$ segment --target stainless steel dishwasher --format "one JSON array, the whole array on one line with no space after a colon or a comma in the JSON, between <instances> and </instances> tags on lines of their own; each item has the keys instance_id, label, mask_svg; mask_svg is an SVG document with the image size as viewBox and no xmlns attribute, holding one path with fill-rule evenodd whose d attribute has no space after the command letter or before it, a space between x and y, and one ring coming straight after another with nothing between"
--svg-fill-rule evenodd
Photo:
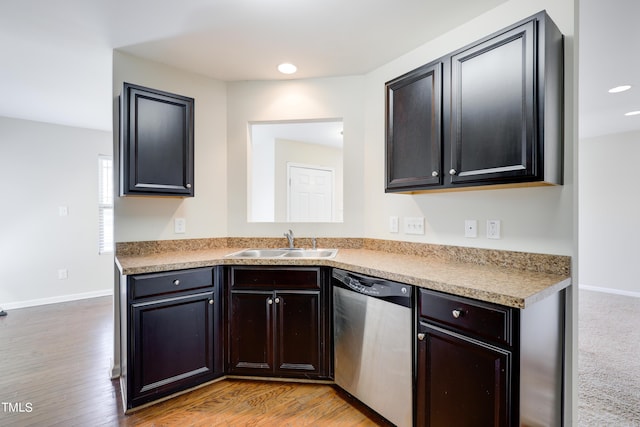
<instances>
[{"instance_id":1,"label":"stainless steel dishwasher","mask_svg":"<svg viewBox=\"0 0 640 427\"><path fill-rule=\"evenodd\" d=\"M362 402L399 427L412 426L413 414L412 381L413 376L412 345L412 286L377 278L360 275L334 268L333 272L334 330L334 359L335 383Z\"/></svg>"}]
</instances>

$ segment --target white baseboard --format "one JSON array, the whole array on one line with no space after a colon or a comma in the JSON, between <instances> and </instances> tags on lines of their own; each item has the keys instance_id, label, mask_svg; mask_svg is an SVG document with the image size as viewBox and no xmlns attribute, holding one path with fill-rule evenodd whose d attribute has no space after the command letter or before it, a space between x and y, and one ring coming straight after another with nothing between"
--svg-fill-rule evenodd
<instances>
[{"instance_id":1,"label":"white baseboard","mask_svg":"<svg viewBox=\"0 0 640 427\"><path fill-rule=\"evenodd\" d=\"M579 287L580 290L585 290L599 292L615 294L620 295L640 298L640 292L638 292L623 290L608 288L580 284Z\"/></svg>"},{"instance_id":2,"label":"white baseboard","mask_svg":"<svg viewBox=\"0 0 640 427\"><path fill-rule=\"evenodd\" d=\"M104 290L96 291L84 293L64 295L46 298L22 301L10 303L4 303L0 304L3 310L7 310L23 308L44 305L56 303L65 302L113 295L113 289L106 289Z\"/></svg>"}]
</instances>

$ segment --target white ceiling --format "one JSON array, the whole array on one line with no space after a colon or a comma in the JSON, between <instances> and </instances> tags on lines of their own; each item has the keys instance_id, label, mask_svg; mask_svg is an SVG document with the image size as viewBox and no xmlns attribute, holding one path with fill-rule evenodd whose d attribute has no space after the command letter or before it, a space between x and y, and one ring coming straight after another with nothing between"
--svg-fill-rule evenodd
<instances>
[{"instance_id":1,"label":"white ceiling","mask_svg":"<svg viewBox=\"0 0 640 427\"><path fill-rule=\"evenodd\" d=\"M0 9L0 115L98 129L111 130L111 62L113 49L187 69L221 80L257 80L286 78L276 71L277 64L284 61L295 62L299 69L294 78L304 78L364 74L421 45L440 34L464 23L506 0L85 0L1 0ZM635 45L640 39L640 26L635 22L640 14L640 2L636 0L580 0L580 136L589 136L640 129L640 116L624 117L623 112L640 109L640 56ZM613 96L606 92L610 87L624 83L635 85L630 91Z\"/></svg>"},{"instance_id":2,"label":"white ceiling","mask_svg":"<svg viewBox=\"0 0 640 427\"><path fill-rule=\"evenodd\" d=\"M640 0L580 0L579 55L579 125L581 137L590 137L608 134L640 130L640 115L628 117L623 114L635 110L640 110L640 51L637 46L640 41ZM617 94L608 94L609 88L626 84L634 86L629 91Z\"/></svg>"},{"instance_id":3,"label":"white ceiling","mask_svg":"<svg viewBox=\"0 0 640 427\"><path fill-rule=\"evenodd\" d=\"M0 115L109 130L111 126L111 61L113 48L146 58L187 69L224 81L282 79L275 66L284 61L294 62L298 67L297 78L364 74L421 45L442 33L463 23L506 0L180 0L1 0L0 5Z\"/></svg>"}]
</instances>

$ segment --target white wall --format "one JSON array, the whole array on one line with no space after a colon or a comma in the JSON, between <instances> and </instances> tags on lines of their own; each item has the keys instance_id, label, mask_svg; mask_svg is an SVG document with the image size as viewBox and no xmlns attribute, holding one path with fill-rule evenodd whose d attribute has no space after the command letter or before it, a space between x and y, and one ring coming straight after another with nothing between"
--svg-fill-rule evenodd
<instances>
[{"instance_id":1,"label":"white wall","mask_svg":"<svg viewBox=\"0 0 640 427\"><path fill-rule=\"evenodd\" d=\"M226 163L226 90L225 83L192 73L177 69L119 52L114 50L113 67L113 93L115 100L120 95L124 81L194 98L195 124L194 138L195 142L195 198L159 197L118 197L115 201L115 242L204 238L226 236L227 209L226 202L227 198L226 187L227 176ZM174 218L186 218L186 233L174 234ZM114 129L119 129L118 121L114 121ZM114 131L114 137L118 139L118 133Z\"/></svg>"},{"instance_id":2,"label":"white wall","mask_svg":"<svg viewBox=\"0 0 640 427\"><path fill-rule=\"evenodd\" d=\"M0 305L5 309L63 301L86 297L111 294L113 286L113 254L98 255L98 154L110 155L112 150L111 132L78 128L10 118L0 117L0 179L3 183L3 201L0 211L0 272L2 279L0 290ZM68 269L68 280L58 280L58 269ZM58 209L61 205L68 207L68 216L60 217Z\"/></svg>"},{"instance_id":3,"label":"white wall","mask_svg":"<svg viewBox=\"0 0 640 427\"><path fill-rule=\"evenodd\" d=\"M366 215L363 209L363 180L365 132L364 127L364 108L363 76L333 78L261 82L238 82L228 83L227 97L228 101L228 144L229 222L228 235L233 236L253 236L280 237L287 229L292 228L296 236L362 237L364 232L362 221ZM344 118L344 222L315 224L305 223L247 223L247 166L248 122L259 121L325 119Z\"/></svg>"},{"instance_id":4,"label":"white wall","mask_svg":"<svg viewBox=\"0 0 640 427\"><path fill-rule=\"evenodd\" d=\"M574 137L572 127L568 125L565 134L565 186L498 190L482 190L414 195L384 194L384 138L385 132L384 83L415 68L533 14L545 9L569 41L565 40L567 86L565 90L566 122L572 123L574 110L572 85L573 79L571 63L573 57L570 40L573 34L573 0L534 1L514 0L496 8L460 27L383 66L366 76L366 141L364 157L365 161L365 235L369 237L488 248L571 255L573 251L573 203L574 181L573 177ZM402 218L406 216L425 216L425 236L403 235ZM502 220L502 240L486 239L486 222L489 218ZM479 223L479 237L474 239L464 238L464 219L477 219ZM389 233L389 215L399 216L401 221L400 233Z\"/></svg>"},{"instance_id":5,"label":"white wall","mask_svg":"<svg viewBox=\"0 0 640 427\"><path fill-rule=\"evenodd\" d=\"M579 208L580 240L579 245L580 259L579 276L581 285L611 292L634 295L640 297L640 272L637 267L640 241L640 194L634 177L640 157L640 132L631 132L584 139L580 139L580 179Z\"/></svg>"}]
</instances>

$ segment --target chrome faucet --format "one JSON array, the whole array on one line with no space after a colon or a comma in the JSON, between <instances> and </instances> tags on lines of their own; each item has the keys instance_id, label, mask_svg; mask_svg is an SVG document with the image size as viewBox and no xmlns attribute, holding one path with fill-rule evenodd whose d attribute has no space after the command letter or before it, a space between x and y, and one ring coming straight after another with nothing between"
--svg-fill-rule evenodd
<instances>
[{"instance_id":1,"label":"chrome faucet","mask_svg":"<svg viewBox=\"0 0 640 427\"><path fill-rule=\"evenodd\" d=\"M294 249L294 234L292 230L290 229L289 228L288 233L284 233L284 235L287 239L289 244L289 249Z\"/></svg>"}]
</instances>

